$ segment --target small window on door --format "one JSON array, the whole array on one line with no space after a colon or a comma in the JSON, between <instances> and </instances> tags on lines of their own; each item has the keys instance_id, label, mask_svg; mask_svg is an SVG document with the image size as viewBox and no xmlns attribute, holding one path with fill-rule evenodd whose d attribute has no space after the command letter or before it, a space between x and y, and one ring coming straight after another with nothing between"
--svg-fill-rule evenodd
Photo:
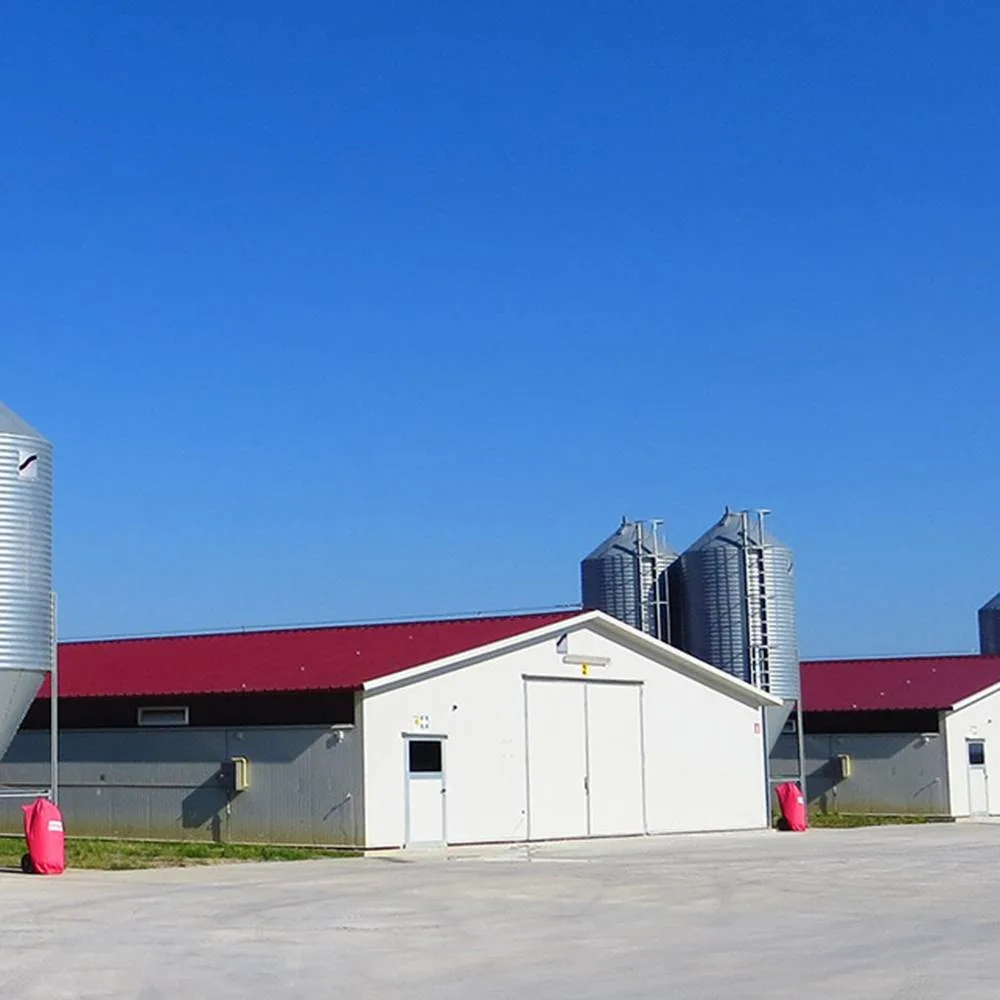
<instances>
[{"instance_id":1,"label":"small window on door","mask_svg":"<svg viewBox=\"0 0 1000 1000\"><path fill-rule=\"evenodd\" d=\"M438 740L409 740L409 773L442 773L442 742Z\"/></svg>"},{"instance_id":2,"label":"small window on door","mask_svg":"<svg viewBox=\"0 0 1000 1000\"><path fill-rule=\"evenodd\" d=\"M968 741L968 760L970 766L985 766L985 745L983 741Z\"/></svg>"}]
</instances>

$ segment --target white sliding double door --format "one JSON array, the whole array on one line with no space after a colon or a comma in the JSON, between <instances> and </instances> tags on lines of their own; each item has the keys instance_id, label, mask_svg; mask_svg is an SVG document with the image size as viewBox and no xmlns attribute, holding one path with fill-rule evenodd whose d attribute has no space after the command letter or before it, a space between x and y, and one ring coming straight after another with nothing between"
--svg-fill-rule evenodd
<instances>
[{"instance_id":1,"label":"white sliding double door","mask_svg":"<svg viewBox=\"0 0 1000 1000\"><path fill-rule=\"evenodd\" d=\"M640 684L592 681L525 679L527 733L528 839L535 840L638 834L645 832L642 720L642 689Z\"/></svg>"}]
</instances>

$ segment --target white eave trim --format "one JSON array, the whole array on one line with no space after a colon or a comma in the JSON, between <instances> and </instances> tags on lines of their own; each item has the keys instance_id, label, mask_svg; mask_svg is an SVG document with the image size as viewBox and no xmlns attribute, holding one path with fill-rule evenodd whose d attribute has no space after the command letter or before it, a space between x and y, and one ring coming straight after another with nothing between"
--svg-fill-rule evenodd
<instances>
[{"instance_id":1,"label":"white eave trim","mask_svg":"<svg viewBox=\"0 0 1000 1000\"><path fill-rule=\"evenodd\" d=\"M476 647L457 654L368 681L362 685L363 693L370 694L415 682L426 676L445 673L471 662L490 659L512 650L590 626L600 633L640 652L651 659L740 700L761 706L781 706L782 700L680 650L664 643L596 609L488 644Z\"/></svg>"},{"instance_id":2,"label":"white eave trim","mask_svg":"<svg viewBox=\"0 0 1000 1000\"><path fill-rule=\"evenodd\" d=\"M998 682L970 695L954 704L950 709L944 709L949 713L956 712L973 704L993 694L1000 692L1000 682Z\"/></svg>"}]
</instances>

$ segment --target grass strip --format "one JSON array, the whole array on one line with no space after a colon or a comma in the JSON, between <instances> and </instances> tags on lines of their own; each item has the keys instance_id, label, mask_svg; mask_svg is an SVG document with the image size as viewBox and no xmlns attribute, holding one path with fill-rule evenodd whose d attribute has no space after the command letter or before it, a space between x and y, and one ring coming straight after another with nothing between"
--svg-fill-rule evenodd
<instances>
[{"instance_id":1,"label":"grass strip","mask_svg":"<svg viewBox=\"0 0 1000 1000\"><path fill-rule=\"evenodd\" d=\"M271 845L224 844L208 842L184 842L91 838L66 838L67 867L78 869L120 870L205 865L245 862L272 862L314 859L360 857L361 852L349 850ZM26 850L22 837L0 835L0 868L19 868L21 858Z\"/></svg>"},{"instance_id":2,"label":"grass strip","mask_svg":"<svg viewBox=\"0 0 1000 1000\"><path fill-rule=\"evenodd\" d=\"M817 811L809 816L810 825L815 828L831 828L836 829L891 825L908 825L941 822L949 822L951 818L946 816L914 814L902 814L898 815L878 814L824 813Z\"/></svg>"}]
</instances>

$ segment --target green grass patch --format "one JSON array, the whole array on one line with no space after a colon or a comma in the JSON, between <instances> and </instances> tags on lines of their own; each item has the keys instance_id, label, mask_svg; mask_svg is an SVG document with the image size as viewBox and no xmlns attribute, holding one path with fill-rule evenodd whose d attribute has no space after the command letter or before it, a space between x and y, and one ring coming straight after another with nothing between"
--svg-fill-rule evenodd
<instances>
[{"instance_id":1,"label":"green grass patch","mask_svg":"<svg viewBox=\"0 0 1000 1000\"><path fill-rule=\"evenodd\" d=\"M265 845L223 844L204 842L186 842L69 838L66 842L67 865L71 868L83 869L122 870L167 867L178 867L245 862L270 862L328 858L360 857L359 851ZM18 868L25 849L23 838L0 834L0 867Z\"/></svg>"},{"instance_id":2,"label":"green grass patch","mask_svg":"<svg viewBox=\"0 0 1000 1000\"><path fill-rule=\"evenodd\" d=\"M816 828L852 828L891 825L911 825L950 821L950 817L931 815L913 815L907 814L895 815L828 813L818 811L810 814L810 825Z\"/></svg>"}]
</instances>

